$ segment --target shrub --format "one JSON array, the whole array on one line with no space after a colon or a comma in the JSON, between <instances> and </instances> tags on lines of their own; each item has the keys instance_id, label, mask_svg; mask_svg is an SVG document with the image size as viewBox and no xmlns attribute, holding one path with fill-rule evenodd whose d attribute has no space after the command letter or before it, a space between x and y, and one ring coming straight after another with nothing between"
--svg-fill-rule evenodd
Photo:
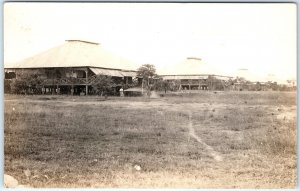
<instances>
[{"instance_id":1,"label":"shrub","mask_svg":"<svg viewBox=\"0 0 300 191\"><path fill-rule=\"evenodd\" d=\"M115 85L111 77L109 76L105 76L99 75L98 77L97 75L97 80L94 84L93 86L92 86L95 91L96 94L101 95L101 96L105 94L106 95L111 93L112 91L112 89Z\"/></svg>"},{"instance_id":2,"label":"shrub","mask_svg":"<svg viewBox=\"0 0 300 191\"><path fill-rule=\"evenodd\" d=\"M36 74L20 74L19 73L18 78L11 80L10 86L11 92L11 93L20 94L26 94L31 92L32 91L36 90L41 87L42 79Z\"/></svg>"}]
</instances>

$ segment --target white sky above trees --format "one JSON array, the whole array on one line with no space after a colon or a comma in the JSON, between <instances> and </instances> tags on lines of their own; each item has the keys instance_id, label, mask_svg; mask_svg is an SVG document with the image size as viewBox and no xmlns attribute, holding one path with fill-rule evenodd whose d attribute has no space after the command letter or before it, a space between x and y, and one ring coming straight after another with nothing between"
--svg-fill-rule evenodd
<instances>
[{"instance_id":1,"label":"white sky above trees","mask_svg":"<svg viewBox=\"0 0 300 191\"><path fill-rule=\"evenodd\" d=\"M296 55L296 4L288 4L197 4L193 3L187 4L148 4L92 3L5 3L4 8L4 64L16 62L53 47L63 44L66 39L79 39L99 42L103 47L136 63L137 67L143 64L154 64L159 72L180 62L186 58L192 56L201 58L203 62L216 68L225 75L235 76L238 69L245 68L262 80L270 74L281 80L296 79Z\"/></svg>"}]
</instances>

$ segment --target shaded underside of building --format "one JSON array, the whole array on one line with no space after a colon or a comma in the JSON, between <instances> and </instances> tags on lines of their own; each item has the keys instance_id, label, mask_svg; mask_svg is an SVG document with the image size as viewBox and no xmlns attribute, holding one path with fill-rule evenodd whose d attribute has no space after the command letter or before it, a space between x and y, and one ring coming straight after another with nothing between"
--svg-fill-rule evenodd
<instances>
[{"instance_id":1,"label":"shaded underside of building","mask_svg":"<svg viewBox=\"0 0 300 191\"><path fill-rule=\"evenodd\" d=\"M205 90L222 89L224 90L227 85L229 80L233 78L231 77L218 75L210 74L184 74L180 75L160 75L161 78L171 83L178 83L178 89L181 90Z\"/></svg>"}]
</instances>

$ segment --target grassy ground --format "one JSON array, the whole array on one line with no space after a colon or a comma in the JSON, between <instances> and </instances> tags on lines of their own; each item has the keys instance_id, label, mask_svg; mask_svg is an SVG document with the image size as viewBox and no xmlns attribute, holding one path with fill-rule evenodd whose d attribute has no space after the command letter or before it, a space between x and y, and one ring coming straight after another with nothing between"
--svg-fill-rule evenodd
<instances>
[{"instance_id":1,"label":"grassy ground","mask_svg":"<svg viewBox=\"0 0 300 191\"><path fill-rule=\"evenodd\" d=\"M33 187L149 187L163 188L167 187L180 188L294 188L296 184L296 92L203 92L199 94L168 94L161 98L156 99L138 98L110 98L106 100L98 97L12 96L5 96L5 173L14 176L23 184L28 184ZM215 160L213 154L220 156L223 160ZM199 140L192 136L190 127ZM141 170L135 170L135 165L141 166ZM25 175L25 170L29 170L30 174Z\"/></svg>"}]
</instances>

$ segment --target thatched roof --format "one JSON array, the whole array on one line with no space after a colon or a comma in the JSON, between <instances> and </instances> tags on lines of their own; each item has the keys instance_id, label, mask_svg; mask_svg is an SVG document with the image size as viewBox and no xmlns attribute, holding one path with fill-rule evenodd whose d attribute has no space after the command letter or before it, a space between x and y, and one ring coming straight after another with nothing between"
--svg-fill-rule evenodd
<instances>
[{"instance_id":1,"label":"thatched roof","mask_svg":"<svg viewBox=\"0 0 300 191\"><path fill-rule=\"evenodd\" d=\"M136 66L131 62L106 50L101 46L97 43L85 41L77 40L67 40L66 43L48 50L26 59L16 63L11 64L10 66L4 68L34 68L57 67L87 67L106 68L115 69L132 70L136 70Z\"/></svg>"},{"instance_id":2,"label":"thatched roof","mask_svg":"<svg viewBox=\"0 0 300 191\"><path fill-rule=\"evenodd\" d=\"M247 69L241 68L243 69L238 69L236 73L236 76L242 78L244 78L246 80L255 82L260 81L265 81L262 77L252 71L251 71Z\"/></svg>"},{"instance_id":3,"label":"thatched roof","mask_svg":"<svg viewBox=\"0 0 300 191\"><path fill-rule=\"evenodd\" d=\"M212 66L204 62L199 58L193 57L188 57L180 62L164 69L161 73L161 75L220 75L220 72L217 70Z\"/></svg>"}]
</instances>

